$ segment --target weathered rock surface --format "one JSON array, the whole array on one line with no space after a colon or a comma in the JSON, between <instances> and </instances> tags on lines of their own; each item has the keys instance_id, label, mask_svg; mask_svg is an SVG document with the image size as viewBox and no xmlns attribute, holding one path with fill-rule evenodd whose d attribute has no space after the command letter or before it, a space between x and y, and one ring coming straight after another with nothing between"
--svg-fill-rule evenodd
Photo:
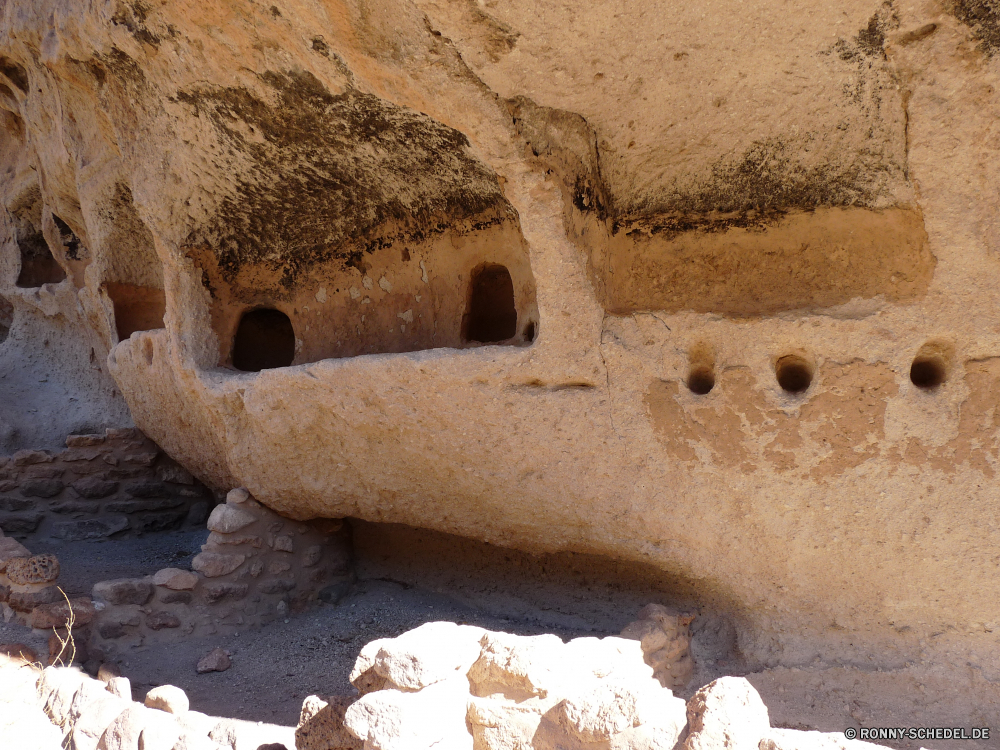
<instances>
[{"instance_id":1,"label":"weathered rock surface","mask_svg":"<svg viewBox=\"0 0 1000 750\"><path fill-rule=\"evenodd\" d=\"M364 743L347 729L344 724L346 710L358 699L347 696L336 696L322 697L313 695L307 697L303 702L299 720L295 734L295 750L362 750Z\"/></svg>"},{"instance_id":2,"label":"weathered rock surface","mask_svg":"<svg viewBox=\"0 0 1000 750\"><path fill-rule=\"evenodd\" d=\"M196 667L197 673L218 672L228 670L231 665L230 655L220 648L215 648L199 660Z\"/></svg>"},{"instance_id":3,"label":"weathered rock surface","mask_svg":"<svg viewBox=\"0 0 1000 750\"><path fill-rule=\"evenodd\" d=\"M1000 610L992 591L998 542L982 526L994 509L1000 452L1000 249L993 130L1000 114L996 8L989 3L775 2L621 6L538 3L347 2L342 12L297 0L274 6L250 3L40 3L5 5L0 16L0 169L7 176L0 191L0 444L20 471L51 468L56 441L75 431L137 424L193 474L216 487L247 486L263 503L298 518L350 516L422 526L527 550L596 553L670 574L680 592L732 612L751 663L800 664L826 653L877 668L923 658L978 664L995 680L1000 660L991 638ZM124 514L112 520L62 520L52 531L66 540L106 536L129 527ZM35 511L3 509L0 528L27 535L50 523ZM42 474L23 478L34 500L72 480ZM149 505L150 525L181 523L185 516ZM71 447L82 464L101 443L82 439ZM134 466L160 460L137 446ZM163 501L149 486L132 500Z\"/></svg>"},{"instance_id":4,"label":"weathered rock surface","mask_svg":"<svg viewBox=\"0 0 1000 750\"><path fill-rule=\"evenodd\" d=\"M689 735L685 743L685 750L756 750L771 728L767 709L757 692L746 679L734 677L723 677L698 690L688 704Z\"/></svg>"},{"instance_id":5,"label":"weathered rock surface","mask_svg":"<svg viewBox=\"0 0 1000 750\"><path fill-rule=\"evenodd\" d=\"M8 559L5 574L12 583L21 585L47 583L54 581L58 578L60 570L59 562L55 555L47 554L27 557Z\"/></svg>"}]
</instances>

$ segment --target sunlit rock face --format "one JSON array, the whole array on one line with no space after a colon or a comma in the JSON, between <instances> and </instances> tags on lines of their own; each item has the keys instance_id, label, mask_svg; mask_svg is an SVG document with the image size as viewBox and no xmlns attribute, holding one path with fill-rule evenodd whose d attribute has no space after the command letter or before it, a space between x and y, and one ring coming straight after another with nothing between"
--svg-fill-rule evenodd
<instances>
[{"instance_id":1,"label":"sunlit rock face","mask_svg":"<svg viewBox=\"0 0 1000 750\"><path fill-rule=\"evenodd\" d=\"M991 633L1000 619L992 585L1000 544L994 522L1000 454L1000 265L997 224L998 21L990 6L974 3L650 2L575 4L417 0L81 4L51 1L0 4L0 240L0 425L4 451L53 443L67 433L134 422L194 474L218 488L244 486L273 509L296 518L348 516L409 524L528 550L593 552L671 575L671 595L731 612L751 663L793 665L821 659L888 668L923 654L998 676Z\"/></svg>"}]
</instances>

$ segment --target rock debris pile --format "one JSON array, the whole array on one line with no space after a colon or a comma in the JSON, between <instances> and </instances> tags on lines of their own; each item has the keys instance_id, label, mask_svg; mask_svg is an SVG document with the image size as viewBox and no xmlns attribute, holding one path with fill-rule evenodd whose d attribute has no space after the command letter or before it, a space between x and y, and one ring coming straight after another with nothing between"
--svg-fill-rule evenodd
<instances>
[{"instance_id":1,"label":"rock debris pile","mask_svg":"<svg viewBox=\"0 0 1000 750\"><path fill-rule=\"evenodd\" d=\"M622 637L578 638L565 643L554 635L518 636L465 625L435 621L395 638L372 641L362 650L350 678L362 696L310 696L305 700L296 734L297 750L431 750L759 750L861 750L875 745L844 739L843 735L771 728L767 708L747 679L725 676L698 690L687 703L662 684L658 674L681 674L692 667L689 654L678 653L670 665L662 658L654 670L641 642ZM652 621L673 628L680 641L691 617L672 615L656 605L643 609L644 618L626 628L628 634L652 632L647 624Z\"/></svg>"}]
</instances>

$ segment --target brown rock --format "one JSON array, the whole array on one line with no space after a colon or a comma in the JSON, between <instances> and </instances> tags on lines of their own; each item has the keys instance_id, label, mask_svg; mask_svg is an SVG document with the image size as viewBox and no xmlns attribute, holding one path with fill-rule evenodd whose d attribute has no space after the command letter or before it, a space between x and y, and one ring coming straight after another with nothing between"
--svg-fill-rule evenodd
<instances>
[{"instance_id":1,"label":"brown rock","mask_svg":"<svg viewBox=\"0 0 1000 750\"><path fill-rule=\"evenodd\" d=\"M30 591L11 591L8 598L9 605L16 611L29 612L42 605L63 601L63 594L57 586L48 586L38 590Z\"/></svg>"},{"instance_id":2,"label":"brown rock","mask_svg":"<svg viewBox=\"0 0 1000 750\"><path fill-rule=\"evenodd\" d=\"M14 558L7 561L6 574L12 583L21 585L45 583L54 581L59 577L60 567L57 557L51 554L44 554L23 558Z\"/></svg>"},{"instance_id":3,"label":"brown rock","mask_svg":"<svg viewBox=\"0 0 1000 750\"><path fill-rule=\"evenodd\" d=\"M43 518L44 514L40 512L34 512L30 513L13 513L0 515L0 528L9 533L19 533L26 534L34 532L40 524Z\"/></svg>"},{"instance_id":4,"label":"brown rock","mask_svg":"<svg viewBox=\"0 0 1000 750\"><path fill-rule=\"evenodd\" d=\"M244 555L236 553L201 552L193 558L192 567L207 578L212 578L226 575L236 570L246 559Z\"/></svg>"},{"instance_id":5,"label":"brown rock","mask_svg":"<svg viewBox=\"0 0 1000 750\"><path fill-rule=\"evenodd\" d=\"M220 672L228 670L231 666L231 662L229 654L221 648L216 648L211 651L198 662L196 669L197 673Z\"/></svg>"},{"instance_id":6,"label":"brown rock","mask_svg":"<svg viewBox=\"0 0 1000 750\"><path fill-rule=\"evenodd\" d=\"M105 441L105 436L98 434L81 434L79 435L69 435L66 439L66 446L70 448L78 448L91 447L103 444Z\"/></svg>"},{"instance_id":7,"label":"brown rock","mask_svg":"<svg viewBox=\"0 0 1000 750\"><path fill-rule=\"evenodd\" d=\"M275 538L273 546L274 550L286 552L293 552L294 548L292 538L287 535L280 535Z\"/></svg>"},{"instance_id":8,"label":"brown rock","mask_svg":"<svg viewBox=\"0 0 1000 750\"><path fill-rule=\"evenodd\" d=\"M0 654L13 658L17 658L27 663L37 663L39 659L37 652L29 646L19 643L11 643L9 644L0 644Z\"/></svg>"},{"instance_id":9,"label":"brown rock","mask_svg":"<svg viewBox=\"0 0 1000 750\"><path fill-rule=\"evenodd\" d=\"M102 479L95 477L88 477L74 482L70 486L73 491L83 498L88 499L102 499L116 492L118 488L118 482Z\"/></svg>"},{"instance_id":10,"label":"brown rock","mask_svg":"<svg viewBox=\"0 0 1000 750\"><path fill-rule=\"evenodd\" d=\"M176 603L187 604L191 603L193 597L191 591L173 591L167 590L158 597L158 601L164 604Z\"/></svg>"},{"instance_id":11,"label":"brown rock","mask_svg":"<svg viewBox=\"0 0 1000 750\"><path fill-rule=\"evenodd\" d=\"M119 665L113 662L103 662L98 669L97 679L103 682L107 683L113 678L123 676Z\"/></svg>"},{"instance_id":12,"label":"brown rock","mask_svg":"<svg viewBox=\"0 0 1000 750\"><path fill-rule=\"evenodd\" d=\"M245 584L240 584L225 582L207 583L203 588L203 595L207 603L212 604L226 599L237 600L243 599L248 592L248 586Z\"/></svg>"},{"instance_id":13,"label":"brown rock","mask_svg":"<svg viewBox=\"0 0 1000 750\"><path fill-rule=\"evenodd\" d=\"M155 585L177 591L190 590L194 588L199 580L197 574L192 572L175 568L166 568L158 571L152 576L152 581Z\"/></svg>"},{"instance_id":14,"label":"brown rock","mask_svg":"<svg viewBox=\"0 0 1000 750\"><path fill-rule=\"evenodd\" d=\"M74 628L86 625L93 621L96 615L96 610L91 600L84 598L71 599L68 605L66 601L43 605L33 610L29 619L29 623L32 628L47 630L53 628L66 627L71 617L71 608Z\"/></svg>"},{"instance_id":15,"label":"brown rock","mask_svg":"<svg viewBox=\"0 0 1000 750\"><path fill-rule=\"evenodd\" d=\"M14 454L13 459L14 466L26 466L41 463L51 462L55 459L49 452L38 450L20 450Z\"/></svg>"},{"instance_id":16,"label":"brown rock","mask_svg":"<svg viewBox=\"0 0 1000 750\"><path fill-rule=\"evenodd\" d=\"M182 621L175 615L166 611L155 611L146 615L146 626L155 631L180 627Z\"/></svg>"},{"instance_id":17,"label":"brown rock","mask_svg":"<svg viewBox=\"0 0 1000 750\"><path fill-rule=\"evenodd\" d=\"M62 481L55 479L37 479L24 482L20 488L21 494L27 497L50 498L54 497L63 491L65 486Z\"/></svg>"},{"instance_id":18,"label":"brown rock","mask_svg":"<svg viewBox=\"0 0 1000 750\"><path fill-rule=\"evenodd\" d=\"M152 598L154 590L153 582L149 579L116 579L100 582L94 585L92 592L93 598L115 605L144 605Z\"/></svg>"}]
</instances>

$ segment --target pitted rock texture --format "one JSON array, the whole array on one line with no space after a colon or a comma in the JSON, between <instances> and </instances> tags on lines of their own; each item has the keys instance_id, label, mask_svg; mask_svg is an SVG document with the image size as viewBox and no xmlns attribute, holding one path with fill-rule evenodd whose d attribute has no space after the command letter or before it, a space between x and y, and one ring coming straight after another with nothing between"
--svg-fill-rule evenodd
<instances>
[{"instance_id":1,"label":"pitted rock texture","mask_svg":"<svg viewBox=\"0 0 1000 750\"><path fill-rule=\"evenodd\" d=\"M1000 679L1000 657L992 642L1000 607L992 591L998 545L991 531L1000 449L1000 237L994 128L1000 114L996 11L990 3L728 0L673 5L399 0L320 2L81 3L42 0L0 8L0 390L0 441L28 494L0 490L4 531L23 534L45 529L44 495L74 484L44 454L65 434L137 425L191 473L217 490L245 485L261 503L295 519L351 517L413 525L525 550L599 554L670 575L673 598L728 611L751 665L795 665L828 658L883 668L922 659ZM146 489L57 529L68 540L123 532L141 506L164 524L179 513ZM159 459L139 451L117 468L155 467ZM113 489L88 481L79 502ZM231 602L243 582L211 594ZM111 469L98 482L126 482Z\"/></svg>"}]
</instances>

